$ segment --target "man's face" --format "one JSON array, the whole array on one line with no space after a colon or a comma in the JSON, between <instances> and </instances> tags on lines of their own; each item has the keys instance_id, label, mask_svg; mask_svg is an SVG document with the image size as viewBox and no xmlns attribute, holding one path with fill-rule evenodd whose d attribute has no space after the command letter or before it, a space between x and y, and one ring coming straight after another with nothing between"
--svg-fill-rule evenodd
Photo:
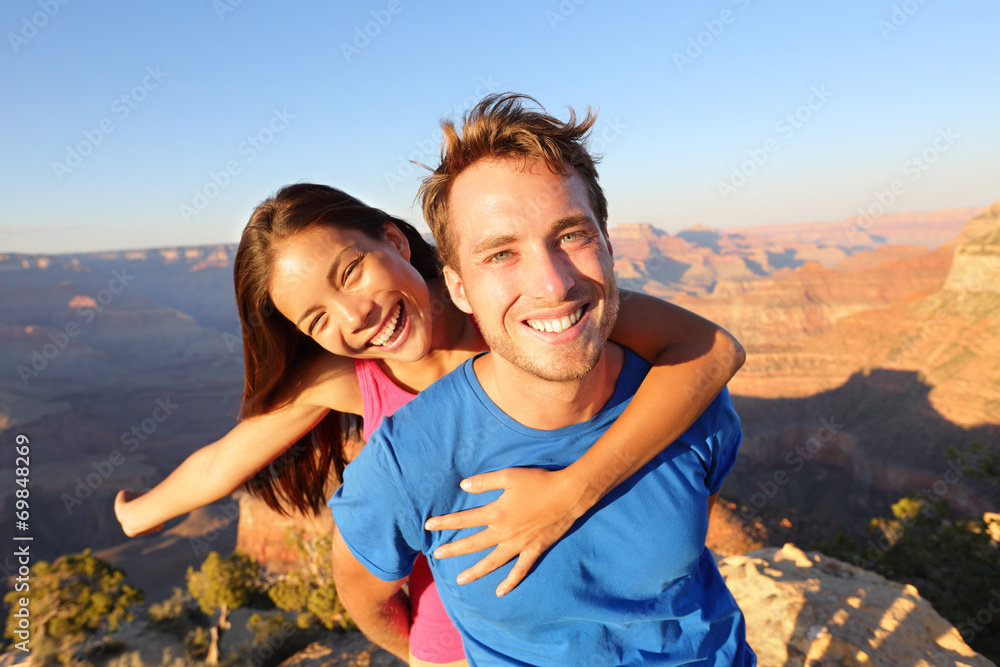
<instances>
[{"instance_id":1,"label":"man's face","mask_svg":"<svg viewBox=\"0 0 1000 667\"><path fill-rule=\"evenodd\" d=\"M460 174L453 183L449 204L449 223L459 267L445 267L445 276L454 301L463 310L473 314L488 345L500 358L529 373L548 381L567 381L582 378L596 365L618 314L618 295L609 243L591 211L584 182L574 171L568 176L553 174L544 162L532 159L525 161L506 159L480 161Z\"/></svg>"}]
</instances>

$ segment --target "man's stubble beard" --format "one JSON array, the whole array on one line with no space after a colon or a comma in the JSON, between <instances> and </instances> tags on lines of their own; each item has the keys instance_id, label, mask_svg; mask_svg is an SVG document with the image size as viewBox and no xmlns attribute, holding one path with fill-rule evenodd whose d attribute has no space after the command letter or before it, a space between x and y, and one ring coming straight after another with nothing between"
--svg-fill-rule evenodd
<instances>
[{"instance_id":1,"label":"man's stubble beard","mask_svg":"<svg viewBox=\"0 0 1000 667\"><path fill-rule=\"evenodd\" d=\"M522 354L512 342L511 338L505 335L494 336L491 328L484 327L474 312L473 316L486 343L491 351L518 368L545 381L554 382L569 382L583 379L593 370L600 358L617 318L620 305L619 291L616 284L608 292L610 297L605 299L601 321L590 340L577 339L566 348L572 354L577 347L585 347L584 357L579 364L567 369L554 368L541 362L530 355Z\"/></svg>"}]
</instances>

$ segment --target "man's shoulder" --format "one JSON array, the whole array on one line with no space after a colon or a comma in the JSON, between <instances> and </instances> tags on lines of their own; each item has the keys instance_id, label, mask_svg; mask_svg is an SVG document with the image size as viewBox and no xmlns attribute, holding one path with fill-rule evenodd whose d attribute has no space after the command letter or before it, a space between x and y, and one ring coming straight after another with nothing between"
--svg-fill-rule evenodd
<instances>
[{"instance_id":1,"label":"man's shoulder","mask_svg":"<svg viewBox=\"0 0 1000 667\"><path fill-rule=\"evenodd\" d=\"M626 346L608 341L609 346L615 345L621 349L624 355L624 360L623 365L619 374L619 383L623 380L630 386L632 394L636 390L652 367L649 363L636 353Z\"/></svg>"},{"instance_id":2,"label":"man's shoulder","mask_svg":"<svg viewBox=\"0 0 1000 667\"><path fill-rule=\"evenodd\" d=\"M739 425L739 420L727 386L723 388L699 417L696 423L701 423L706 427L716 429L730 427L734 421L737 428Z\"/></svg>"}]
</instances>

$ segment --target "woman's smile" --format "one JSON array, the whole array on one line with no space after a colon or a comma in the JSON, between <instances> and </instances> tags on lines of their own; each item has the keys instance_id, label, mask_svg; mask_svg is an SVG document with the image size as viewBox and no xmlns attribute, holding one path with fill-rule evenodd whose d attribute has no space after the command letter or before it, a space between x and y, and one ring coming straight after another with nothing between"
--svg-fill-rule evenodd
<instances>
[{"instance_id":1,"label":"woman's smile","mask_svg":"<svg viewBox=\"0 0 1000 667\"><path fill-rule=\"evenodd\" d=\"M369 342L369 346L381 348L385 351L393 351L402 345L408 333L407 327L409 322L404 301L400 300L392 310L391 316L381 329L380 333Z\"/></svg>"}]
</instances>

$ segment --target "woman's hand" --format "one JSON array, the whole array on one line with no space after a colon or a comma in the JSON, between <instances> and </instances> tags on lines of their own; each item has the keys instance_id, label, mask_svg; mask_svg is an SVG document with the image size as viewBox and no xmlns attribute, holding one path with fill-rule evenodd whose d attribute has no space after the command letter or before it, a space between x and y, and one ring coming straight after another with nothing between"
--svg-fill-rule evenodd
<instances>
[{"instance_id":1,"label":"woman's hand","mask_svg":"<svg viewBox=\"0 0 1000 667\"><path fill-rule=\"evenodd\" d=\"M141 496L144 492L136 492L126 489L119 491L116 497L114 505L114 509L116 517L119 521L125 534L130 537L135 537L140 535L144 535L161 530L165 524L161 523L143 532L136 532L132 531L127 518L127 503Z\"/></svg>"},{"instance_id":2,"label":"woman's hand","mask_svg":"<svg viewBox=\"0 0 1000 667\"><path fill-rule=\"evenodd\" d=\"M497 569L517 556L517 562L496 590L497 597L503 596L521 582L539 557L567 531L591 506L585 499L588 491L564 470L554 471L538 468L508 468L478 475L461 481L462 490L474 493L504 488L504 493L493 502L482 507L428 519L424 527L429 530L463 529L486 525L485 530L440 547L434 553L434 558L444 558L477 552L494 546L497 547L475 565L461 573L456 580L460 584L472 582Z\"/></svg>"}]
</instances>

